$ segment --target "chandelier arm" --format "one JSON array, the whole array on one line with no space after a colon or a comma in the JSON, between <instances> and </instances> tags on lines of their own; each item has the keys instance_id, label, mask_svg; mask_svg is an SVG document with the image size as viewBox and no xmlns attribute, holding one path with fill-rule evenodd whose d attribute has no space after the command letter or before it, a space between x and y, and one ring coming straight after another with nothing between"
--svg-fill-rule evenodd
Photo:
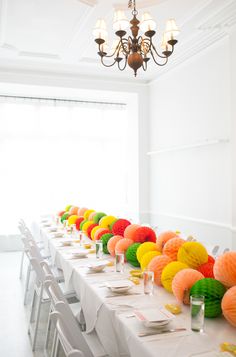
<instances>
[{"instance_id":1,"label":"chandelier arm","mask_svg":"<svg viewBox=\"0 0 236 357\"><path fill-rule=\"evenodd\" d=\"M143 63L142 66L143 70L146 71L147 71L147 62L145 62L145 66Z\"/></svg>"},{"instance_id":2,"label":"chandelier arm","mask_svg":"<svg viewBox=\"0 0 236 357\"><path fill-rule=\"evenodd\" d=\"M167 57L168 56L163 56L158 53L155 46L154 47L153 43L151 43L151 47L159 58L161 58L166 59ZM172 52L171 53L172 55Z\"/></svg>"},{"instance_id":3,"label":"chandelier arm","mask_svg":"<svg viewBox=\"0 0 236 357\"><path fill-rule=\"evenodd\" d=\"M157 60L156 60L152 50L151 48L150 52L152 57L154 61L158 66L162 66L166 65L168 61L168 57L163 57L165 58L165 62L163 63L158 63Z\"/></svg>"},{"instance_id":4,"label":"chandelier arm","mask_svg":"<svg viewBox=\"0 0 236 357\"><path fill-rule=\"evenodd\" d=\"M105 64L104 60L103 59L104 55L102 58L101 56L101 63L106 67L111 67L115 65L116 61L115 59L114 62L111 64Z\"/></svg>"},{"instance_id":5,"label":"chandelier arm","mask_svg":"<svg viewBox=\"0 0 236 357\"><path fill-rule=\"evenodd\" d=\"M127 55L125 58L125 63L122 69L121 65L120 67L120 62L118 62L118 67L120 71L124 71L127 65Z\"/></svg>"},{"instance_id":6,"label":"chandelier arm","mask_svg":"<svg viewBox=\"0 0 236 357\"><path fill-rule=\"evenodd\" d=\"M120 50L121 47L120 42L119 42L115 50L114 51L111 55L107 55L107 54L102 57L109 58L114 57L114 56L116 53L119 54Z\"/></svg>"},{"instance_id":7,"label":"chandelier arm","mask_svg":"<svg viewBox=\"0 0 236 357\"><path fill-rule=\"evenodd\" d=\"M129 39L124 39L126 38L122 39L121 40L121 45L122 49L125 54L125 55L129 55L130 51L128 51L125 47L126 44L128 47Z\"/></svg>"}]
</instances>

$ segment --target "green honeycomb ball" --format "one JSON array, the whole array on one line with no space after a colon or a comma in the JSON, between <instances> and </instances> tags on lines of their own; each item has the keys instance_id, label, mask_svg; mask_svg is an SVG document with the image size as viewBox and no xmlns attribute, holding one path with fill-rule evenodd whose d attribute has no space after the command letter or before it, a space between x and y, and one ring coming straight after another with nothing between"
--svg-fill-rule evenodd
<instances>
[{"instance_id":1,"label":"green honeycomb ball","mask_svg":"<svg viewBox=\"0 0 236 357\"><path fill-rule=\"evenodd\" d=\"M94 223L97 223L98 224L100 219L105 216L106 216L106 214L102 212L98 212L94 215L93 219Z\"/></svg>"},{"instance_id":2,"label":"green honeycomb ball","mask_svg":"<svg viewBox=\"0 0 236 357\"><path fill-rule=\"evenodd\" d=\"M61 219L62 224L64 221L65 219L66 221L69 216L69 213L67 212L63 214L61 218Z\"/></svg>"},{"instance_id":3,"label":"green honeycomb ball","mask_svg":"<svg viewBox=\"0 0 236 357\"><path fill-rule=\"evenodd\" d=\"M126 258L127 262L128 262L135 267L140 267L140 264L137 259L136 253L138 248L141 244L142 243L135 243L128 247L128 248L126 252Z\"/></svg>"},{"instance_id":4,"label":"green honeycomb ball","mask_svg":"<svg viewBox=\"0 0 236 357\"><path fill-rule=\"evenodd\" d=\"M195 295L201 295L205 297L205 317L216 317L222 314L221 306L221 301L226 291L226 289L223 285L222 283L215 279L211 278L205 278L196 282L192 287L190 291L190 296Z\"/></svg>"},{"instance_id":5,"label":"green honeycomb ball","mask_svg":"<svg viewBox=\"0 0 236 357\"><path fill-rule=\"evenodd\" d=\"M106 234L102 235L101 239L103 244L103 253L105 254L109 254L109 252L107 248L108 241L113 237L113 234L109 233L104 233Z\"/></svg>"},{"instance_id":6,"label":"green honeycomb ball","mask_svg":"<svg viewBox=\"0 0 236 357\"><path fill-rule=\"evenodd\" d=\"M83 228L83 225L87 222L89 221L85 219L80 223L80 230L84 229Z\"/></svg>"}]
</instances>

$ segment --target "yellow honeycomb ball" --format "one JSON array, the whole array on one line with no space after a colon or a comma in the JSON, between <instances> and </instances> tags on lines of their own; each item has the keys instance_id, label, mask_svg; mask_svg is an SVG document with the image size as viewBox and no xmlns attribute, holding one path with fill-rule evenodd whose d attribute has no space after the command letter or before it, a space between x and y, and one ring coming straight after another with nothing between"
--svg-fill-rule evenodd
<instances>
[{"instance_id":1,"label":"yellow honeycomb ball","mask_svg":"<svg viewBox=\"0 0 236 357\"><path fill-rule=\"evenodd\" d=\"M86 210L83 216L84 216L84 219L88 220L89 219L89 215L93 212L95 211L91 209L87 209L89 210Z\"/></svg>"},{"instance_id":2,"label":"yellow honeycomb ball","mask_svg":"<svg viewBox=\"0 0 236 357\"><path fill-rule=\"evenodd\" d=\"M187 269L188 267L187 265L181 262L177 261L173 262L172 262L165 266L165 267L162 272L161 278L161 282L163 286L168 292L172 293L172 282L176 274L180 271L184 269Z\"/></svg>"},{"instance_id":3,"label":"yellow honeycomb ball","mask_svg":"<svg viewBox=\"0 0 236 357\"><path fill-rule=\"evenodd\" d=\"M142 256L140 263L141 269L144 270L145 270L153 258L157 256L161 255L161 253L157 251L150 251L148 252Z\"/></svg>"},{"instance_id":4,"label":"yellow honeycomb ball","mask_svg":"<svg viewBox=\"0 0 236 357\"><path fill-rule=\"evenodd\" d=\"M87 231L89 227L93 224L95 223L92 221L88 221L84 223L82 229L82 230L87 236Z\"/></svg>"},{"instance_id":5,"label":"yellow honeycomb ball","mask_svg":"<svg viewBox=\"0 0 236 357\"><path fill-rule=\"evenodd\" d=\"M77 215L71 215L68 219L68 225L76 224L75 223L78 217Z\"/></svg>"},{"instance_id":6,"label":"yellow honeycomb ball","mask_svg":"<svg viewBox=\"0 0 236 357\"><path fill-rule=\"evenodd\" d=\"M72 206L73 205L68 205L65 207L65 211L68 212Z\"/></svg>"},{"instance_id":7,"label":"yellow honeycomb ball","mask_svg":"<svg viewBox=\"0 0 236 357\"><path fill-rule=\"evenodd\" d=\"M142 243L138 248L136 252L136 256L139 263L140 262L144 254L148 253L146 252L154 251L158 251L157 245L155 243L151 242L144 242L146 243Z\"/></svg>"},{"instance_id":8,"label":"yellow honeycomb ball","mask_svg":"<svg viewBox=\"0 0 236 357\"><path fill-rule=\"evenodd\" d=\"M113 216L105 216L101 218L99 222L99 226L102 228L105 228L110 229L110 225L115 221L116 221L117 218Z\"/></svg>"},{"instance_id":9,"label":"yellow honeycomb ball","mask_svg":"<svg viewBox=\"0 0 236 357\"><path fill-rule=\"evenodd\" d=\"M97 225L99 226L96 226L92 229L91 234L91 239L94 240L96 231L99 229L101 229L101 226Z\"/></svg>"},{"instance_id":10,"label":"yellow honeycomb ball","mask_svg":"<svg viewBox=\"0 0 236 357\"><path fill-rule=\"evenodd\" d=\"M177 259L179 261L186 264L191 268L196 269L202 264L206 263L208 260L208 254L206 249L201 243L197 242L185 242L180 248L178 252Z\"/></svg>"}]
</instances>

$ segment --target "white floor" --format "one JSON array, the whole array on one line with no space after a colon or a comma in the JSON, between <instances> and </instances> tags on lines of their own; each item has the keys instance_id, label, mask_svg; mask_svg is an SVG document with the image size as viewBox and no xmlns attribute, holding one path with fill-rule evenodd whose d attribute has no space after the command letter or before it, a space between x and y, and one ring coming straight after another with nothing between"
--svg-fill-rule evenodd
<instances>
[{"instance_id":1,"label":"white floor","mask_svg":"<svg viewBox=\"0 0 236 357\"><path fill-rule=\"evenodd\" d=\"M43 357L42 346L43 346L42 341L39 340L37 351L33 354L31 350L31 346L27 330L28 326L27 319L28 308L25 310L23 303L23 290L24 276L21 282L19 278L20 253L6 252L8 253L0 253L0 281L1 285L0 300L0 357Z\"/></svg>"}]
</instances>

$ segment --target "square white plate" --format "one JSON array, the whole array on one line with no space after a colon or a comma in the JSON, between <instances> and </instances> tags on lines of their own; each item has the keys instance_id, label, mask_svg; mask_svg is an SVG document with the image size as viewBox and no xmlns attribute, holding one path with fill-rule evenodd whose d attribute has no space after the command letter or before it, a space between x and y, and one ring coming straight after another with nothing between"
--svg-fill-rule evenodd
<instances>
[{"instance_id":1,"label":"square white plate","mask_svg":"<svg viewBox=\"0 0 236 357\"><path fill-rule=\"evenodd\" d=\"M134 315L135 315L137 319L143 323L145 327L160 327L164 326L170 322L171 320L175 318L176 317L164 308L145 308L147 309L136 310L134 311Z\"/></svg>"}]
</instances>

